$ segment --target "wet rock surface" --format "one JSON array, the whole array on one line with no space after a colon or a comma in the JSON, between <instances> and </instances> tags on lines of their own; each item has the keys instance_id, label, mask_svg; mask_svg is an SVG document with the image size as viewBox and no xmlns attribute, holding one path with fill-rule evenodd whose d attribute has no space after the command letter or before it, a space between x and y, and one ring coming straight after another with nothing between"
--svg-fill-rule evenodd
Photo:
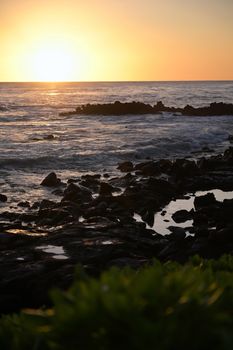
<instances>
[{"instance_id":1,"label":"wet rock surface","mask_svg":"<svg viewBox=\"0 0 233 350\"><path fill-rule=\"evenodd\" d=\"M42 186L52 187L56 187L60 185L61 184L61 180L57 177L56 173L52 172L46 176L41 183Z\"/></svg>"},{"instance_id":2,"label":"wet rock surface","mask_svg":"<svg viewBox=\"0 0 233 350\"><path fill-rule=\"evenodd\" d=\"M18 212L3 211L0 216L0 261L1 265L0 280L0 312L12 312L24 307L35 307L49 304L48 290L54 287L67 288L71 283L76 265L80 263L89 274L96 276L102 271L112 266L122 267L128 265L136 269L145 264L150 264L154 257L163 261L172 260L184 262L190 257L197 254L205 258L216 258L225 253L231 254L233 250L233 199L217 200L213 194L196 197L194 201L194 208L190 210L180 209L173 216L175 222L193 221L192 227L188 229L174 226L169 228L171 234L158 235L154 221L154 214L162 210L172 200L179 198L187 198L186 194L201 190L219 189L233 191L233 148L229 148L221 155L205 158L197 162L184 159L172 161L168 160L152 161L134 164L129 162L122 165L123 172L127 168L131 173L124 173L114 177L88 174L76 179L69 179L56 201L44 199L38 203L29 203L22 200L18 205ZM49 174L45 183L51 187L51 193L60 182L56 175ZM140 218L141 222L135 219L135 214Z\"/></svg>"}]
</instances>

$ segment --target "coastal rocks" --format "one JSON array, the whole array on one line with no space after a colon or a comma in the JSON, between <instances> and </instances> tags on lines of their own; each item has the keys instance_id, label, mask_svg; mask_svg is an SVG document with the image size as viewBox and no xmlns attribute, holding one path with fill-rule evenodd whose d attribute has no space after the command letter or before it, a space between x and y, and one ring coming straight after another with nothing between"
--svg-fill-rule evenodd
<instances>
[{"instance_id":1,"label":"coastal rocks","mask_svg":"<svg viewBox=\"0 0 233 350\"><path fill-rule=\"evenodd\" d=\"M114 115L137 114L149 114L154 112L154 108L151 105L138 102L122 103L118 101L113 102L115 103L97 104L90 104L82 105L76 108L77 109L73 112L64 112L60 114L60 115L64 116L72 114L97 115Z\"/></svg>"},{"instance_id":2,"label":"coastal rocks","mask_svg":"<svg viewBox=\"0 0 233 350\"><path fill-rule=\"evenodd\" d=\"M189 199L192 204L193 191L204 189L217 189L227 187L233 190L233 180L232 149L230 148L223 155L202 159L202 165L186 159L172 161L164 159L157 161L149 161L130 166L125 174L116 173L115 177L104 177L104 182L99 174L87 174L70 180L62 193L62 199L53 200L47 199L29 205L22 198L17 212L9 211L0 214L0 226L1 230L0 261L1 265L0 278L0 312L15 311L22 307L33 307L49 304L48 292L52 287L67 288L70 284L77 264L81 264L86 271L94 277L110 266L131 266L136 269L145 264L150 264L154 258L164 261L173 260L183 263L195 254L208 258L216 258L226 253L233 254L233 199L217 201L214 195L209 193L201 196L196 195L193 210L180 209L171 216L177 225L170 220L170 209L164 207L171 202L179 208L176 199ZM168 229L171 233L164 236L157 233L158 228L155 216L161 212L165 214L160 221L167 220ZM60 183L53 174L51 184ZM53 192L45 190L47 198ZM188 219L193 221L188 223L183 225ZM134 173L128 172L133 168ZM156 224L153 228L154 219Z\"/></svg>"},{"instance_id":3,"label":"coastal rocks","mask_svg":"<svg viewBox=\"0 0 233 350\"><path fill-rule=\"evenodd\" d=\"M231 143L233 143L233 135L229 135L228 137L228 141Z\"/></svg>"},{"instance_id":4,"label":"coastal rocks","mask_svg":"<svg viewBox=\"0 0 233 350\"><path fill-rule=\"evenodd\" d=\"M0 202L7 202L7 196L2 194L0 194Z\"/></svg>"},{"instance_id":5,"label":"coastal rocks","mask_svg":"<svg viewBox=\"0 0 233 350\"><path fill-rule=\"evenodd\" d=\"M195 161L192 161L184 159L177 159L172 165L171 172L177 177L187 177L195 175L199 173L199 170Z\"/></svg>"},{"instance_id":6,"label":"coastal rocks","mask_svg":"<svg viewBox=\"0 0 233 350\"><path fill-rule=\"evenodd\" d=\"M41 183L42 186L51 187L56 187L61 185L61 180L57 177L56 173L52 172L50 174L45 177Z\"/></svg>"},{"instance_id":7,"label":"coastal rocks","mask_svg":"<svg viewBox=\"0 0 233 350\"><path fill-rule=\"evenodd\" d=\"M17 205L18 207L25 208L30 208L30 203L27 201L21 201L23 202L19 202Z\"/></svg>"},{"instance_id":8,"label":"coastal rocks","mask_svg":"<svg viewBox=\"0 0 233 350\"><path fill-rule=\"evenodd\" d=\"M70 183L66 189L65 188L63 199L62 197L62 201L84 202L88 202L91 201L92 197L92 191L87 188L83 186L74 184L75 183Z\"/></svg>"},{"instance_id":9,"label":"coastal rocks","mask_svg":"<svg viewBox=\"0 0 233 350\"><path fill-rule=\"evenodd\" d=\"M233 147L231 147L227 149L224 153L223 157L223 161L224 161L229 165L233 165Z\"/></svg>"},{"instance_id":10,"label":"coastal rocks","mask_svg":"<svg viewBox=\"0 0 233 350\"><path fill-rule=\"evenodd\" d=\"M107 195L111 195L115 190L116 192L117 188L115 188L109 184L105 182L101 182L100 185L99 191L99 195L105 196Z\"/></svg>"},{"instance_id":11,"label":"coastal rocks","mask_svg":"<svg viewBox=\"0 0 233 350\"><path fill-rule=\"evenodd\" d=\"M212 103L207 107L194 108L194 107L188 105L183 109L182 114L193 116L212 116L229 115L233 115L233 104L228 104L220 102L221 103Z\"/></svg>"},{"instance_id":12,"label":"coastal rocks","mask_svg":"<svg viewBox=\"0 0 233 350\"><path fill-rule=\"evenodd\" d=\"M135 166L135 170L140 172L138 173L144 176L155 176L161 173L161 169L158 164L152 161L147 161L149 162L140 163Z\"/></svg>"},{"instance_id":13,"label":"coastal rocks","mask_svg":"<svg viewBox=\"0 0 233 350\"><path fill-rule=\"evenodd\" d=\"M134 167L132 162L128 161L124 162L123 162L119 164L117 168L122 172L129 172L133 171Z\"/></svg>"},{"instance_id":14,"label":"coastal rocks","mask_svg":"<svg viewBox=\"0 0 233 350\"><path fill-rule=\"evenodd\" d=\"M207 207L211 205L216 204L216 199L213 193L208 193L207 195L195 197L194 202L194 206L196 210L200 208Z\"/></svg>"},{"instance_id":15,"label":"coastal rocks","mask_svg":"<svg viewBox=\"0 0 233 350\"><path fill-rule=\"evenodd\" d=\"M176 212L172 215L172 219L177 223L181 223L184 222L188 220L191 220L193 217L193 213L192 209L191 211L184 210L180 210Z\"/></svg>"},{"instance_id":16,"label":"coastal rocks","mask_svg":"<svg viewBox=\"0 0 233 350\"><path fill-rule=\"evenodd\" d=\"M169 107L165 106L160 100L158 103L153 106L144 103L132 101L132 102L123 103L118 101L113 102L115 103L93 104L87 104L77 107L75 111L68 112L64 112L60 113L61 116L74 115L72 114L83 115L124 115L131 114L135 115L140 114L156 114L164 112L179 114L190 116L212 116L229 115L233 115L233 104L219 103L211 103L209 106L196 108L188 105L183 108Z\"/></svg>"}]
</instances>

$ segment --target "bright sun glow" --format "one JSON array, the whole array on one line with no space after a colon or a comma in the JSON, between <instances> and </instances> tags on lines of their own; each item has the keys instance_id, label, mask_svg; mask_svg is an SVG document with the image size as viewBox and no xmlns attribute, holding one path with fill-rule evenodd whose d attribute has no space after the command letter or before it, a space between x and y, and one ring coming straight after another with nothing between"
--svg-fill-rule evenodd
<instances>
[{"instance_id":1,"label":"bright sun glow","mask_svg":"<svg viewBox=\"0 0 233 350\"><path fill-rule=\"evenodd\" d=\"M74 68L74 63L73 54L67 48L63 48L58 46L56 47L47 45L43 46L34 52L31 59L32 61L32 72L34 76L36 81L68 81L72 79L72 75Z\"/></svg>"}]
</instances>

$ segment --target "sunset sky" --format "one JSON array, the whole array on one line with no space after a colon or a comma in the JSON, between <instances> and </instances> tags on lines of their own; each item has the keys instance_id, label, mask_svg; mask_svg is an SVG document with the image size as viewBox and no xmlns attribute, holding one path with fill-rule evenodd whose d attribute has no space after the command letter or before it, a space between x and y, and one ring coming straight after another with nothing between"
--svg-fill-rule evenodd
<instances>
[{"instance_id":1,"label":"sunset sky","mask_svg":"<svg viewBox=\"0 0 233 350\"><path fill-rule=\"evenodd\" d=\"M159 80L229 80L233 78L233 0L39 0L0 0L0 81L106 81Z\"/></svg>"}]
</instances>

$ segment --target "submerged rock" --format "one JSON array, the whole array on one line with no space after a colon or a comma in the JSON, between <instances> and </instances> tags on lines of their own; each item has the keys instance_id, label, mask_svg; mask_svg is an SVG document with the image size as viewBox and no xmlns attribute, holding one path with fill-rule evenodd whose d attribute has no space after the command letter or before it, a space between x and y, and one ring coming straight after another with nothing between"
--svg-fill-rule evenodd
<instances>
[{"instance_id":1,"label":"submerged rock","mask_svg":"<svg viewBox=\"0 0 233 350\"><path fill-rule=\"evenodd\" d=\"M0 194L0 202L6 202L8 198L7 197L6 195Z\"/></svg>"}]
</instances>

